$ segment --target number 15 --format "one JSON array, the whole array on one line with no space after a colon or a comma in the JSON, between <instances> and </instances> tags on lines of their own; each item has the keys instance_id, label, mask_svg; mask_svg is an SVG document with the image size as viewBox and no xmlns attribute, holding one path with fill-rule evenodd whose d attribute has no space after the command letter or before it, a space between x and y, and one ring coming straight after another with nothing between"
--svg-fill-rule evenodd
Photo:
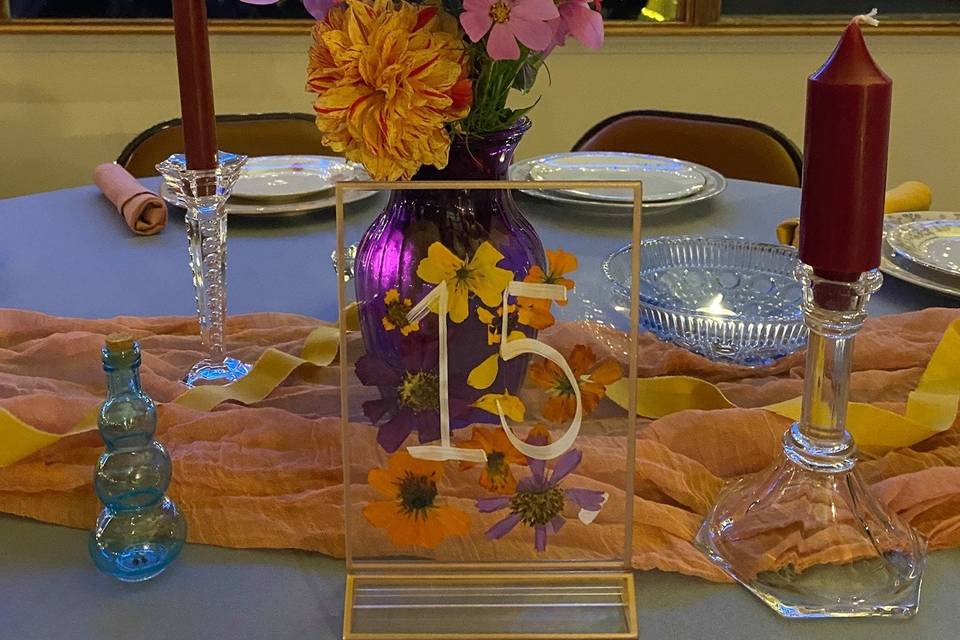
<instances>
[{"instance_id":1,"label":"number 15","mask_svg":"<svg viewBox=\"0 0 960 640\"><path fill-rule=\"evenodd\" d=\"M562 436L554 442L546 445L536 445L525 442L515 434L498 402L497 406L501 425L509 441L521 453L533 459L550 460L558 457L572 447L579 433L582 419L582 402L578 381L563 356L552 347L533 338L522 338L508 341L508 299L510 295L565 302L567 290L563 285L531 283L511 281L505 289L503 296L501 339L499 352L502 360L507 361L524 354L538 355L556 364L564 373L573 389L576 401L576 410L571 422ZM439 328L439 396L440 445L411 445L407 451L415 458L438 461L458 460L472 462L486 462L486 454L483 450L460 448L451 446L450 431L447 322L448 304L448 290L446 282L441 282L407 314L408 322L417 322L423 319L436 303Z\"/></svg>"}]
</instances>

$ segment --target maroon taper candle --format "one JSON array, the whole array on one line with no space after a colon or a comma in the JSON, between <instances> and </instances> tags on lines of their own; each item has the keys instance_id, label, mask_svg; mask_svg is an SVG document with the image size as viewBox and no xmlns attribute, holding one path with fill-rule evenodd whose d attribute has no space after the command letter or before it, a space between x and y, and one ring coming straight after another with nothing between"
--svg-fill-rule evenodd
<instances>
[{"instance_id":1,"label":"maroon taper candle","mask_svg":"<svg viewBox=\"0 0 960 640\"><path fill-rule=\"evenodd\" d=\"M822 67L808 79L806 113L799 255L801 261L813 267L818 275L835 280L852 281L861 273L878 267L880 262L892 87L892 81L878 66L869 53L860 28L860 22L872 21L868 15L851 20L832 54Z\"/></svg>"},{"instance_id":2,"label":"maroon taper candle","mask_svg":"<svg viewBox=\"0 0 960 640\"><path fill-rule=\"evenodd\" d=\"M217 161L217 150L212 79L207 26L206 0L173 0L173 9L184 143L187 167L191 169L204 170L215 169Z\"/></svg>"}]
</instances>

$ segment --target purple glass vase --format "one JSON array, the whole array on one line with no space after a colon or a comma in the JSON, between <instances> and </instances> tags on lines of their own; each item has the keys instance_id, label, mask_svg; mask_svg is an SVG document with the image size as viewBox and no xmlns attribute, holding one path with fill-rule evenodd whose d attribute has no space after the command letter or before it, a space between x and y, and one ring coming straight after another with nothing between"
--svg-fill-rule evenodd
<instances>
[{"instance_id":1,"label":"purple glass vase","mask_svg":"<svg viewBox=\"0 0 960 640\"><path fill-rule=\"evenodd\" d=\"M480 245L487 241L505 257L496 265L513 272L515 280L521 281L533 265L545 266L543 246L532 225L526 220L508 190L394 190L386 206L365 233L358 245L354 270L361 331L366 353L389 364L403 362L402 342L413 338L438 340L435 314L428 316L415 335L404 336L401 331L385 328L386 293L396 288L401 298L419 302L435 285L420 280L416 270L433 242L440 242L459 258L468 261ZM499 372L494 384L484 390L473 389L465 383L471 370L500 349L498 344L489 340L487 324L479 320L477 310L482 301L471 295L467 319L459 323L448 322L450 397L469 404L485 393L503 393L504 389L515 395L526 371L526 356L499 363ZM484 135L454 136L447 165L442 171L426 165L414 176L414 180L505 180L517 145L531 123L524 118L509 129ZM453 428L478 421L499 422L497 416L474 410L451 418ZM534 338L536 332L528 326L510 327ZM396 389L381 389L384 394L396 393Z\"/></svg>"}]
</instances>

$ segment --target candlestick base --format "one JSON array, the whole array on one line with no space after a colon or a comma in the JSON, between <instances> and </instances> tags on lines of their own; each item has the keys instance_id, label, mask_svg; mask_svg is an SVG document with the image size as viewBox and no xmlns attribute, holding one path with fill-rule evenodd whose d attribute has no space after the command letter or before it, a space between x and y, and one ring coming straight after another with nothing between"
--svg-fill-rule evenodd
<instances>
[{"instance_id":1,"label":"candlestick base","mask_svg":"<svg viewBox=\"0 0 960 640\"><path fill-rule=\"evenodd\" d=\"M190 264L196 294L197 312L202 347L206 356L190 369L182 381L188 386L203 384L225 384L241 378L249 372L250 366L237 360L223 357L226 310L226 264L227 218L224 206L246 160L244 156L219 151L217 167L210 170L197 170L189 168L183 154L175 154L157 166L167 185L176 196L178 204L184 206Z\"/></svg>"},{"instance_id":2,"label":"candlestick base","mask_svg":"<svg viewBox=\"0 0 960 640\"><path fill-rule=\"evenodd\" d=\"M704 521L694 542L711 560L777 612L789 618L891 616L909 617L918 610L922 572L925 562L925 544L909 525L874 499L855 467L841 473L808 468L783 456L774 465L756 477L740 480L729 485ZM792 429L784 440L792 439Z\"/></svg>"},{"instance_id":3,"label":"candlestick base","mask_svg":"<svg viewBox=\"0 0 960 640\"><path fill-rule=\"evenodd\" d=\"M736 481L726 488L702 524L694 542L716 564L781 615L793 618L823 617L910 616L917 612L926 551L925 541L893 510L883 505L872 495L857 469L857 450L845 424L854 336L864 322L866 302L882 281L877 272L864 273L852 281L835 281L817 275L809 266L801 265L796 274L804 286L803 312L809 335L801 418L784 434L782 451L775 463L762 473Z\"/></svg>"},{"instance_id":4,"label":"candlestick base","mask_svg":"<svg viewBox=\"0 0 960 640\"><path fill-rule=\"evenodd\" d=\"M194 365L183 378L183 382L190 387L212 384L221 385L236 381L248 374L252 367L248 364L234 358L227 357L220 361L204 359Z\"/></svg>"}]
</instances>

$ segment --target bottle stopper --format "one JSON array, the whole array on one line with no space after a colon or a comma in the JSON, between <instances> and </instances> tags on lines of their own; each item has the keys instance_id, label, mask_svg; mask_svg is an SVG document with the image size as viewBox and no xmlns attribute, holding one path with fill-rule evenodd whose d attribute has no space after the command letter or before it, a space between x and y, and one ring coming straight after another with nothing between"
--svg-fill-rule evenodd
<instances>
[{"instance_id":1,"label":"bottle stopper","mask_svg":"<svg viewBox=\"0 0 960 640\"><path fill-rule=\"evenodd\" d=\"M106 338L105 341L107 349L111 351L126 351L132 349L134 342L133 338L130 334L121 332L109 334Z\"/></svg>"}]
</instances>

